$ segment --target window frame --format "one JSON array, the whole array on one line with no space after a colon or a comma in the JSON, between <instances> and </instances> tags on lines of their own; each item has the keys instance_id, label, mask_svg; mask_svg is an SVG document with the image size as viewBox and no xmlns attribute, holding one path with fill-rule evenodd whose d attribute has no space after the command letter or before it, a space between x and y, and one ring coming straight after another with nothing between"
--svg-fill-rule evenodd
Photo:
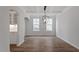
<instances>
[{"instance_id":1,"label":"window frame","mask_svg":"<svg viewBox=\"0 0 79 59\"><path fill-rule=\"evenodd\" d=\"M40 20L39 18L33 18L32 21L33 27L33 31L40 31ZM34 29L34 25L37 26L38 26L38 30ZM34 22L35 20L33 19L38 19L39 21L38 20L35 24ZM38 22L38 23L37 24L37 22Z\"/></svg>"},{"instance_id":2,"label":"window frame","mask_svg":"<svg viewBox=\"0 0 79 59\"><path fill-rule=\"evenodd\" d=\"M53 31L53 26L52 28L53 23L53 19L51 18L48 18L47 22L46 23L46 31ZM50 21L48 25L47 23L49 19L51 19L51 24ZM48 29L50 25L51 29Z\"/></svg>"}]
</instances>

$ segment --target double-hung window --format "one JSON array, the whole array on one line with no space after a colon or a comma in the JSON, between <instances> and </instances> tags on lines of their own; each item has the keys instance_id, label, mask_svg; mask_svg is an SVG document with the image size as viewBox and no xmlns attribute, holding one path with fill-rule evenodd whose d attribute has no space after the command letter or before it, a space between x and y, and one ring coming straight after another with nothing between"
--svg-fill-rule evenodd
<instances>
[{"instance_id":1,"label":"double-hung window","mask_svg":"<svg viewBox=\"0 0 79 59\"><path fill-rule=\"evenodd\" d=\"M52 19L50 18L48 18L46 24L46 31L52 31Z\"/></svg>"},{"instance_id":2,"label":"double-hung window","mask_svg":"<svg viewBox=\"0 0 79 59\"><path fill-rule=\"evenodd\" d=\"M40 25L39 22L39 18L33 18L33 31L40 31L39 26Z\"/></svg>"}]
</instances>

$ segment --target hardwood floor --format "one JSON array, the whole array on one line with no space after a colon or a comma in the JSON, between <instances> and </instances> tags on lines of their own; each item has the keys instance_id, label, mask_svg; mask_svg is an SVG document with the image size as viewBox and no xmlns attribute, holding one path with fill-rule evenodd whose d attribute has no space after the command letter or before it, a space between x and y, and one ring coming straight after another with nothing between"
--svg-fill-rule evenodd
<instances>
[{"instance_id":1,"label":"hardwood floor","mask_svg":"<svg viewBox=\"0 0 79 59\"><path fill-rule=\"evenodd\" d=\"M78 52L79 50L70 45L62 40L56 37L25 37L25 42L20 46L19 47L10 45L12 53L13 52Z\"/></svg>"}]
</instances>

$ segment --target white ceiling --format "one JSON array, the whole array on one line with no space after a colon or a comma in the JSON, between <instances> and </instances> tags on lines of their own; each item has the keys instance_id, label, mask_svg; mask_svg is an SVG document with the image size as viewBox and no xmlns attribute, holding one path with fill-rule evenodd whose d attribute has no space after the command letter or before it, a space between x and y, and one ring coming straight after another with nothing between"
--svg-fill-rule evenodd
<instances>
[{"instance_id":1,"label":"white ceiling","mask_svg":"<svg viewBox=\"0 0 79 59\"><path fill-rule=\"evenodd\" d=\"M44 11L44 6L22 6L22 7L25 11L27 13L43 13ZM66 6L47 6L46 10L48 14L49 13L60 13L66 8L68 7Z\"/></svg>"}]
</instances>

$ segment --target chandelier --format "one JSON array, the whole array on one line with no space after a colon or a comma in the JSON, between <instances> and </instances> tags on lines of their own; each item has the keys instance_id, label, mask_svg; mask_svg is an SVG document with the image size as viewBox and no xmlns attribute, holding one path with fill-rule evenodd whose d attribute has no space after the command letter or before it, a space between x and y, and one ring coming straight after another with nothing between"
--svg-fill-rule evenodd
<instances>
[{"instance_id":1,"label":"chandelier","mask_svg":"<svg viewBox=\"0 0 79 59\"><path fill-rule=\"evenodd\" d=\"M44 16L43 14L42 18L44 22L45 23L46 23L49 16L46 15L46 12L47 6L44 6Z\"/></svg>"}]
</instances>

